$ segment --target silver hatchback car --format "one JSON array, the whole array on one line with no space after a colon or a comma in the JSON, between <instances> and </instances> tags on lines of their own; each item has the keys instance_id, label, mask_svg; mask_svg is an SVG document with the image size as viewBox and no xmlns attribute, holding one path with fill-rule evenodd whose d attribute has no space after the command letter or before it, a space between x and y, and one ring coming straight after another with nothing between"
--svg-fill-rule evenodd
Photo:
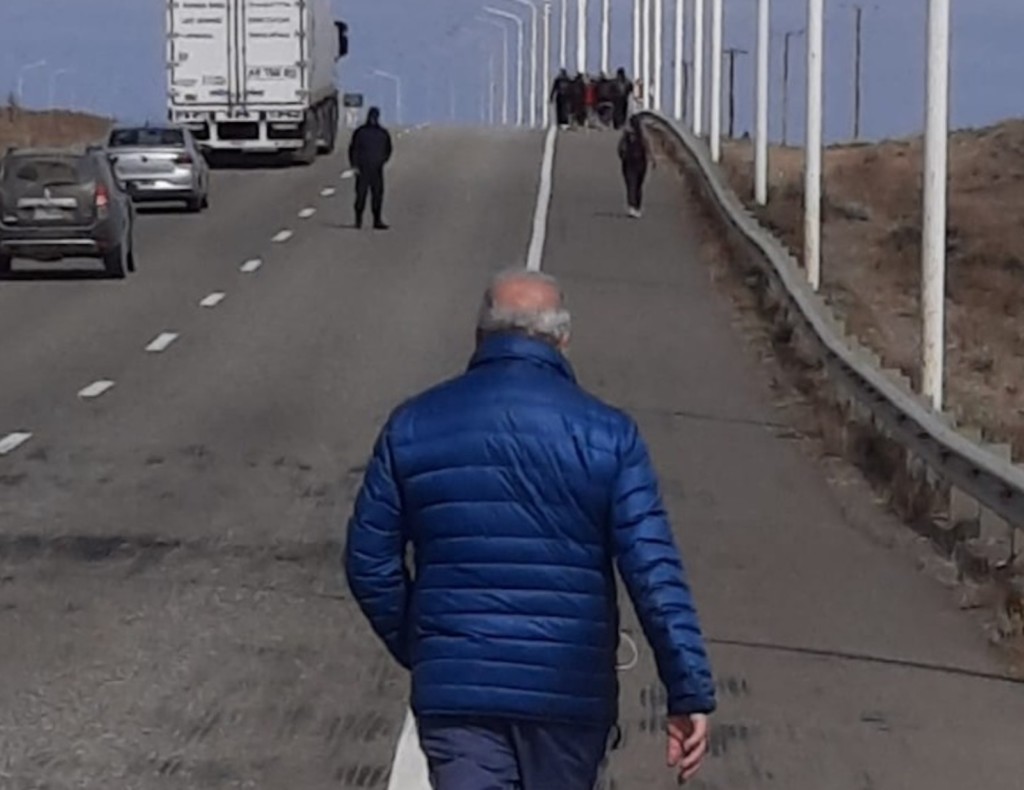
<instances>
[{"instance_id":1,"label":"silver hatchback car","mask_svg":"<svg viewBox=\"0 0 1024 790\"><path fill-rule=\"evenodd\" d=\"M110 131L107 143L107 153L116 175L136 203L184 201L189 211L198 212L209 206L210 170L190 130L177 126L148 126L118 127Z\"/></svg>"}]
</instances>

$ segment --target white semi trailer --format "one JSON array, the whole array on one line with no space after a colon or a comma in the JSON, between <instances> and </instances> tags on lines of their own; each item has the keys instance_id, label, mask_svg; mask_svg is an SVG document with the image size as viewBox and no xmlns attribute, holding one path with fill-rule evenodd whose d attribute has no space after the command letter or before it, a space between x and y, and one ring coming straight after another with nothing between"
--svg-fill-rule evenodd
<instances>
[{"instance_id":1,"label":"white semi trailer","mask_svg":"<svg viewBox=\"0 0 1024 790\"><path fill-rule=\"evenodd\" d=\"M333 152L338 134L339 102L334 72L335 62L348 53L348 32L345 23L332 19L331 0L167 0L168 120L190 128L206 152L285 153L302 163L311 163L319 153Z\"/></svg>"}]
</instances>

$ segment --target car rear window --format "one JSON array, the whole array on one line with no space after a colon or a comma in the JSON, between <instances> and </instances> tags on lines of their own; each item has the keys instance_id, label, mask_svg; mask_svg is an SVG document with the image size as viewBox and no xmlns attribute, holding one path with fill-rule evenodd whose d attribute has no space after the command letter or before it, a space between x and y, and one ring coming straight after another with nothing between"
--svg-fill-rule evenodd
<instances>
[{"instance_id":1,"label":"car rear window","mask_svg":"<svg viewBox=\"0 0 1024 790\"><path fill-rule=\"evenodd\" d=\"M144 128L137 129L123 129L115 130L110 134L109 147L183 147L185 143L184 132L178 129Z\"/></svg>"},{"instance_id":2,"label":"car rear window","mask_svg":"<svg viewBox=\"0 0 1024 790\"><path fill-rule=\"evenodd\" d=\"M87 158L67 157L14 157L6 162L3 168L4 180L30 183L45 187L64 186L88 182L96 178L92 164Z\"/></svg>"}]
</instances>

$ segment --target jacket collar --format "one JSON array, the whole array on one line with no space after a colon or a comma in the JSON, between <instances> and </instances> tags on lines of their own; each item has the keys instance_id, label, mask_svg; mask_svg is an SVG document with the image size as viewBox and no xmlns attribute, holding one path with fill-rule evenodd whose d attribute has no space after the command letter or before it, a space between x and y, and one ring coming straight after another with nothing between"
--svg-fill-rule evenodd
<instances>
[{"instance_id":1,"label":"jacket collar","mask_svg":"<svg viewBox=\"0 0 1024 790\"><path fill-rule=\"evenodd\" d=\"M546 342L514 333L498 333L486 337L476 350L469 364L469 370L492 363L514 361L527 362L551 369L560 375L574 382L576 378L571 365L564 355Z\"/></svg>"}]
</instances>

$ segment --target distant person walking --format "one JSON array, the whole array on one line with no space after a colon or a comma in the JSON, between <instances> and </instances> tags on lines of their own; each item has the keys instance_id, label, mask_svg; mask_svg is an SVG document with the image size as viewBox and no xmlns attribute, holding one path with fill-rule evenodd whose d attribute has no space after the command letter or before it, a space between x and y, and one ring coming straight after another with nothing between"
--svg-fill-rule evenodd
<instances>
[{"instance_id":1,"label":"distant person walking","mask_svg":"<svg viewBox=\"0 0 1024 790\"><path fill-rule=\"evenodd\" d=\"M389 226L383 222L384 168L392 156L393 149L391 135L380 123L380 109L372 106L368 111L366 123L358 128L352 135L348 153L350 165L356 172L355 196L355 226L361 229L368 195L370 198L375 230L386 230Z\"/></svg>"},{"instance_id":2,"label":"distant person walking","mask_svg":"<svg viewBox=\"0 0 1024 790\"><path fill-rule=\"evenodd\" d=\"M649 165L653 167L653 159L640 117L632 115L619 141L618 151L627 193L627 205L629 216L639 218L642 213L643 187Z\"/></svg>"},{"instance_id":3,"label":"distant person walking","mask_svg":"<svg viewBox=\"0 0 1024 790\"><path fill-rule=\"evenodd\" d=\"M613 122L615 129L622 129L625 125L629 116L629 107L631 98L634 92L634 85L627 75L624 68L619 68L612 83L613 109Z\"/></svg>"},{"instance_id":4,"label":"distant person walking","mask_svg":"<svg viewBox=\"0 0 1024 790\"><path fill-rule=\"evenodd\" d=\"M570 119L572 81L566 70L561 69L553 84L550 98L555 104L557 124L564 129L569 127Z\"/></svg>"},{"instance_id":5,"label":"distant person walking","mask_svg":"<svg viewBox=\"0 0 1024 790\"><path fill-rule=\"evenodd\" d=\"M593 790L618 713L617 648L621 637L616 567L649 641L665 692L667 759L684 780L694 776L708 747L709 715L715 708L715 689L696 610L647 448L634 419L582 390L566 357L572 323L557 282L545 274L518 270L497 275L484 295L476 330L476 349L466 372L411 399L392 413L379 436L349 523L345 553L347 580L359 606L395 661L411 672L411 703L433 790Z\"/></svg>"}]
</instances>

